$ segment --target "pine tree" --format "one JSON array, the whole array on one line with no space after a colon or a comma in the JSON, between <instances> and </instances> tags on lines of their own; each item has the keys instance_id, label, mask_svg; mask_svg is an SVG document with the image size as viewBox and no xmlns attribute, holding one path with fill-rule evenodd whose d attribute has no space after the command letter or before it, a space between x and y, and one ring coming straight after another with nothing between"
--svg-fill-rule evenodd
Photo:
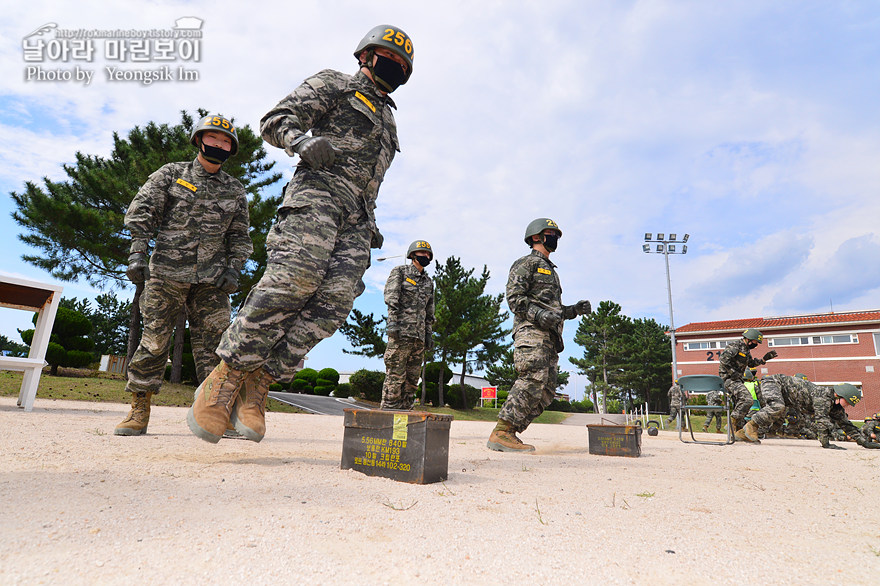
<instances>
[{"instance_id":1,"label":"pine tree","mask_svg":"<svg viewBox=\"0 0 880 586\"><path fill-rule=\"evenodd\" d=\"M125 275L130 238L123 225L124 215L132 199L150 175L166 163L194 159L197 150L189 142L194 123L193 117L184 111L176 125L150 123L132 128L125 139L113 133L113 148L108 158L76 152L76 164L62 166L68 179L57 182L44 178L41 186L34 182L26 182L24 192L11 194L16 209L11 216L25 230L18 238L40 253L23 255L24 260L47 271L55 278L65 281L84 281L101 290L124 288L130 285ZM246 264L241 277L242 290L232 299L240 302L265 269L265 238L281 194L264 199L259 192L277 182L282 175L272 171L275 162L267 161L262 139L246 125L237 128L240 151L223 165L223 170L241 181L248 194L251 219L251 234L255 249L254 257ZM142 286L138 286L131 307L128 353L130 357L140 337L138 299ZM199 110L199 117L207 111Z\"/></svg>"}]
</instances>

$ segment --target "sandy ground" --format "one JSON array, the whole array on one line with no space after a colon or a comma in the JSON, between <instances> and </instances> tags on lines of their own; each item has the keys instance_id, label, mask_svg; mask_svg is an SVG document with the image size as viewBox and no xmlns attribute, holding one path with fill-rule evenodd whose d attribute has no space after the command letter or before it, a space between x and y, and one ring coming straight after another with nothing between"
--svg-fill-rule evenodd
<instances>
[{"instance_id":1,"label":"sandy ground","mask_svg":"<svg viewBox=\"0 0 880 586\"><path fill-rule=\"evenodd\" d=\"M154 407L148 436L116 438L111 431L127 411L124 405L40 400L30 414L15 408L15 398L0 399L0 584L240 583L331 584L487 584L516 583L785 584L875 583L880 567L879 453L846 443L847 451L822 450L817 441L767 440L761 445L706 446L682 444L672 431L643 437L641 458L589 455L586 427L534 424L522 437L539 448L534 455L496 453L484 447L492 423L452 422L448 481L426 485L409 484L340 469L343 431L342 417L268 413L268 436L260 443L225 439L215 446L199 440L186 429L184 408Z\"/></svg>"}]
</instances>

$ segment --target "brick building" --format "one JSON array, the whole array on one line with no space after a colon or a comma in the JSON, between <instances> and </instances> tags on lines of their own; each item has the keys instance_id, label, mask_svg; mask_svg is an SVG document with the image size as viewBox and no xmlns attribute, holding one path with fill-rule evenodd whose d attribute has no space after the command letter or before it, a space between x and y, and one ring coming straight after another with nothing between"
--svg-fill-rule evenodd
<instances>
[{"instance_id":1,"label":"brick building","mask_svg":"<svg viewBox=\"0 0 880 586\"><path fill-rule=\"evenodd\" d=\"M718 374L718 361L721 353L728 342L738 339L747 328L755 328L761 331L765 342L752 352L753 357L760 358L770 350L777 350L778 357L759 367L758 375L805 373L810 381L823 386L846 382L859 386L863 392L863 400L855 406L845 406L851 419L859 420L880 410L880 310L782 317L750 318L734 320L691 323L676 329L676 357L679 376L695 374Z\"/></svg>"}]
</instances>

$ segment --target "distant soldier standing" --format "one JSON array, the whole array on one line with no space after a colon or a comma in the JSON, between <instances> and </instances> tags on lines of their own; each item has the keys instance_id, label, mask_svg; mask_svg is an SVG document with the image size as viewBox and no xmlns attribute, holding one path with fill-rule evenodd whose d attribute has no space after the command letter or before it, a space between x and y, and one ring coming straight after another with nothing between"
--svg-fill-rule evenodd
<instances>
[{"instance_id":1,"label":"distant soldier standing","mask_svg":"<svg viewBox=\"0 0 880 586\"><path fill-rule=\"evenodd\" d=\"M132 410L114 430L114 435L141 435L146 433L149 420L151 396L159 392L165 371L172 334L180 311L186 306L198 379L203 380L221 360L215 352L223 332L230 323L231 308L228 295L237 290L240 271L254 249L249 234L249 213L245 190L239 181L221 170L222 162L239 151L236 129L229 120L221 116L208 115L200 119L192 131L191 142L199 151L195 161L166 164L151 175L132 201L125 216L125 225L132 237L127 274L133 283L146 283L139 301L144 327L140 343L128 367L127 391L132 393ZM148 258L149 242L155 237L153 253Z\"/></svg>"},{"instance_id":2,"label":"distant soldier standing","mask_svg":"<svg viewBox=\"0 0 880 586\"><path fill-rule=\"evenodd\" d=\"M413 47L409 36L395 26L377 26L364 37L354 51L359 70L354 76L326 69L310 77L261 119L261 134L266 142L301 158L266 240L268 257L265 273L253 289L216 350L222 361L199 388L186 420L191 431L203 440L216 444L230 422L249 440L260 441L265 435L265 409L269 385L275 380L292 378L299 361L321 340L332 335L347 318L355 298L365 290L362 278L370 263L370 248L380 248L383 240L376 226L374 211L381 181L399 148L392 101L388 94L409 80L413 66Z\"/></svg>"},{"instance_id":3,"label":"distant soldier standing","mask_svg":"<svg viewBox=\"0 0 880 586\"><path fill-rule=\"evenodd\" d=\"M668 397L670 414L666 421L667 425L671 424L680 414L684 395L684 402L686 402L688 397L686 392L683 391L676 379L668 391Z\"/></svg>"},{"instance_id":4,"label":"distant soldier standing","mask_svg":"<svg viewBox=\"0 0 880 586\"><path fill-rule=\"evenodd\" d=\"M765 364L769 360L777 356L777 352L773 350L766 353L762 359L755 359L751 357L750 350L755 348L764 340L761 332L754 328L749 328L743 334L742 339L731 342L724 349L719 360L719 374L724 382L724 386L729 398L735 401L731 414L731 422L734 430L740 429L753 403L753 399L751 394L743 383L745 369Z\"/></svg>"},{"instance_id":5,"label":"distant soldier standing","mask_svg":"<svg viewBox=\"0 0 880 586\"><path fill-rule=\"evenodd\" d=\"M425 350L431 350L434 318L434 294L433 281L424 271L433 258L433 252L429 243L423 240L417 240L410 244L406 257L412 262L392 268L384 290L384 299L388 309L387 327L388 343L384 357L386 372L382 395L381 408L395 410L412 410Z\"/></svg>"},{"instance_id":6,"label":"distant soldier standing","mask_svg":"<svg viewBox=\"0 0 880 586\"><path fill-rule=\"evenodd\" d=\"M709 410L702 431L707 433L712 422L715 418L716 428L716 432L720 433L722 425L722 415L720 410ZM707 405L712 406L723 406L723 397L721 391L717 390L707 392Z\"/></svg>"},{"instance_id":7,"label":"distant soldier standing","mask_svg":"<svg viewBox=\"0 0 880 586\"><path fill-rule=\"evenodd\" d=\"M563 321L592 312L589 301L583 300L574 305L564 306L561 301L562 293L560 281L554 265L549 259L562 235L561 228L550 218L538 218L527 225L524 242L532 249L529 254L515 261L510 271L506 289L507 300L514 317L513 335L514 345L514 361L517 377L499 414L499 419L486 445L491 449L498 451L534 451L534 446L523 443L515 434L523 431L554 400L558 373L558 353L563 350Z\"/></svg>"}]
</instances>

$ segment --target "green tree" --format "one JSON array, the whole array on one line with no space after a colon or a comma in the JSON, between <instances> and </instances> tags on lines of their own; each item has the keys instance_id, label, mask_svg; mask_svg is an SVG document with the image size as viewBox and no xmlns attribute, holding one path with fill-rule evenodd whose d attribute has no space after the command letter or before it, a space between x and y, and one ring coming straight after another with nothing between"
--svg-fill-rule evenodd
<instances>
[{"instance_id":1,"label":"green tree","mask_svg":"<svg viewBox=\"0 0 880 586\"><path fill-rule=\"evenodd\" d=\"M380 357L384 355L387 345L383 337L383 331L380 325L386 320L384 316L376 320L372 313L364 314L357 309L353 308L346 322L341 325L339 329L356 350L352 351L342 349L344 353L369 357Z\"/></svg>"},{"instance_id":2,"label":"green tree","mask_svg":"<svg viewBox=\"0 0 880 586\"><path fill-rule=\"evenodd\" d=\"M510 345L503 340L511 331L502 326L510 314L500 308L504 298L503 293L493 296L484 293L490 274L485 265L479 278L473 277L474 269L465 270L458 258L450 256L444 265L437 267L435 277L435 314L434 335L436 347L434 351L442 363L460 364L462 368L460 383L462 396L461 403L467 405L464 382L464 374L494 363ZM443 403L443 380L438 382L438 400Z\"/></svg>"},{"instance_id":3,"label":"green tree","mask_svg":"<svg viewBox=\"0 0 880 586\"><path fill-rule=\"evenodd\" d=\"M0 355L3 355L17 357L25 357L28 355L29 349L28 345L18 343L9 339L0 333Z\"/></svg>"},{"instance_id":4,"label":"green tree","mask_svg":"<svg viewBox=\"0 0 880 586\"><path fill-rule=\"evenodd\" d=\"M650 407L652 394L659 400L671 385L671 350L665 326L660 325L652 319L636 319L631 321L631 327L623 338L625 363L618 382L625 389L628 411L636 405L645 402Z\"/></svg>"},{"instance_id":5,"label":"green tree","mask_svg":"<svg viewBox=\"0 0 880 586\"><path fill-rule=\"evenodd\" d=\"M92 329L92 325L86 316L78 311L63 306L59 303L46 354L46 360L51 367L51 375L58 375L58 367L67 367L76 368L88 365L94 360L90 351L93 346L93 342L88 336ZM29 345L33 342L35 329L19 331L23 341ZM36 324L37 314L34 314L32 322Z\"/></svg>"},{"instance_id":6,"label":"green tree","mask_svg":"<svg viewBox=\"0 0 880 586\"><path fill-rule=\"evenodd\" d=\"M578 367L579 373L586 374L592 383L591 388L594 394L593 403L598 404L600 413L607 413L607 402L609 393L616 394L625 362L626 345L624 337L631 331L631 319L621 313L621 306L611 301L601 301L596 311L581 318L574 340L576 344L584 347L584 358L569 357L569 361ZM597 401L595 394L599 394L602 398Z\"/></svg>"},{"instance_id":7,"label":"green tree","mask_svg":"<svg viewBox=\"0 0 880 586\"><path fill-rule=\"evenodd\" d=\"M76 152L74 165L62 165L68 179L58 182L43 178L42 186L28 180L22 193L10 193L16 208L12 218L25 230L18 238L39 252L22 256L24 260L47 271L55 278L66 281L77 281L81 279L101 290L127 287L129 283L125 277L130 238L123 225L124 215L132 198L151 174L167 162L193 160L196 151L189 141L194 118L184 111L178 124L172 125L152 122L129 131L126 140L114 132L112 152L108 158ZM265 235L281 195L263 199L259 192L278 181L282 175L272 171L275 162L267 161L262 139L247 126L238 127L239 153L224 164L223 170L241 181L250 197L251 235L256 252L244 269L241 281L243 289L235 298L242 300L265 266ZM141 287L136 288L129 329L128 354L133 354L140 335L138 304ZM199 109L200 116L208 112Z\"/></svg>"},{"instance_id":8,"label":"green tree","mask_svg":"<svg viewBox=\"0 0 880 586\"><path fill-rule=\"evenodd\" d=\"M497 387L499 391L509 392L517 377L513 356L514 348L508 348L502 353L499 361L486 367L486 378L492 385ZM557 377L556 392L568 385L570 373L566 371L557 370Z\"/></svg>"}]
</instances>

